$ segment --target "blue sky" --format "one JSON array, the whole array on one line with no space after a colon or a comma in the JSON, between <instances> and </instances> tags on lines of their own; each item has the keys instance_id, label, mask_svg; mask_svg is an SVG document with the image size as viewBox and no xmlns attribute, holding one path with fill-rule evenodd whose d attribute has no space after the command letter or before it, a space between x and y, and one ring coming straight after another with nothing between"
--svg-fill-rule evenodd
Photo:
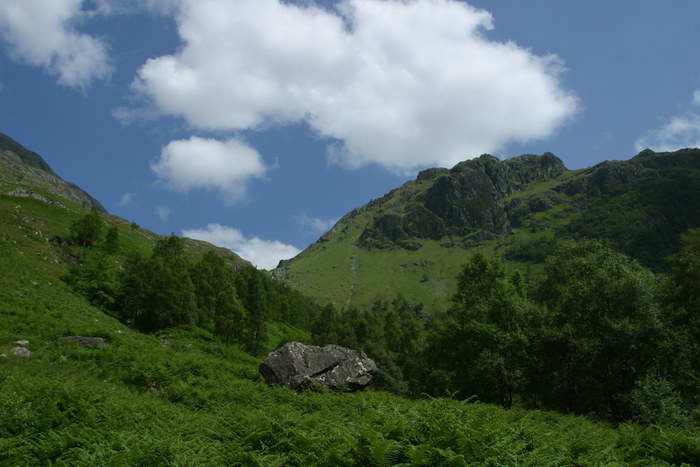
<instances>
[{"instance_id":1,"label":"blue sky","mask_svg":"<svg viewBox=\"0 0 700 467\"><path fill-rule=\"evenodd\" d=\"M43 156L56 172L90 192L112 213L161 234L187 235L228 247L266 270L308 246L347 212L414 178L421 168L451 165L487 152L503 159L526 153L554 152L572 170L607 160L628 159L647 146L658 151L700 146L700 3L695 0L585 1L517 0L325 0L0 0L0 130Z\"/></svg>"}]
</instances>

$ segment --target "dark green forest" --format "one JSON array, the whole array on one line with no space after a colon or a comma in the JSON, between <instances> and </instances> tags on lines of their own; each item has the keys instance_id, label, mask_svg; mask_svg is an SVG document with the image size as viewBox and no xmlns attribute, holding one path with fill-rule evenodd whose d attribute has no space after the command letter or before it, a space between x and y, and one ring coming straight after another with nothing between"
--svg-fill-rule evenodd
<instances>
[{"instance_id":1,"label":"dark green forest","mask_svg":"<svg viewBox=\"0 0 700 467\"><path fill-rule=\"evenodd\" d=\"M242 267L229 263L221 256L212 251L206 252L197 260L190 259L185 252L183 239L173 235L158 240L149 255L131 251L121 263L116 230L110 228L104 235L105 227L97 211L92 211L71 225L71 239L76 246L82 246L80 262L72 266L64 280L93 303L121 321L143 332L154 332L177 326L196 326L217 336L226 344L237 344L256 356L261 354L267 344L266 325L268 321L283 322L302 329L309 329L320 309L312 300L279 281L272 280L266 273L248 265Z\"/></svg>"},{"instance_id":2,"label":"dark green forest","mask_svg":"<svg viewBox=\"0 0 700 467\"><path fill-rule=\"evenodd\" d=\"M589 415L602 420L681 425L698 423L700 352L700 318L697 311L700 286L700 230L692 230L683 236L683 250L670 258L670 275L655 274L605 243L591 239L566 243L547 258L543 274L526 283L518 272L509 273L503 261L477 250L463 266L449 309L428 317L419 305L410 305L400 297L390 303L379 302L370 310L349 309L341 312L327 306L313 329L316 344L335 342L364 349L379 362L383 371L380 384L400 394L445 396L496 403L508 408L514 405Z\"/></svg>"},{"instance_id":3,"label":"dark green forest","mask_svg":"<svg viewBox=\"0 0 700 467\"><path fill-rule=\"evenodd\" d=\"M267 321L283 322L311 332L314 345L336 344L364 350L381 368L376 387L407 396L442 396L500 404L505 408L517 406L593 416L597 419L683 426L699 422L700 319L697 312L700 296L700 228L684 234L682 251L669 258L669 274L656 274L603 241L583 240L564 243L545 259L544 273L526 281L519 272L509 272L504 261L477 249L462 268L448 309L428 315L420 304L409 303L400 295L390 302L378 300L369 308L350 307L340 310L329 304L322 307L263 272L249 266L236 269L212 251L193 262L186 257L182 239L172 236L158 240L150 255L130 254L118 269L109 266L118 247L114 232L103 236L98 214L93 211L71 226L73 243L83 246L83 261L71 268L65 280L97 306L140 331L150 333L178 326L195 326L213 334L226 344L239 346L254 355L261 355L267 345L266 326Z\"/></svg>"}]
</instances>

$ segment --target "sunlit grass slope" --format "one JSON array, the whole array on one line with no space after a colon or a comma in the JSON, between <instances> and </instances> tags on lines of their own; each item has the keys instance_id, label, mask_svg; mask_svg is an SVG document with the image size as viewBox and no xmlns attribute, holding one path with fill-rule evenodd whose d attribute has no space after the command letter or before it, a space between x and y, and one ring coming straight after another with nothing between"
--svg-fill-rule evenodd
<instances>
[{"instance_id":1,"label":"sunlit grass slope","mask_svg":"<svg viewBox=\"0 0 700 467\"><path fill-rule=\"evenodd\" d=\"M261 361L232 346L226 346L206 332L193 328L165 330L157 334L142 334L106 315L75 293L61 280L71 261L57 239L67 237L70 225L86 212L84 208L61 199L62 206L35 198L2 195L0 199L0 355L0 416L0 466L45 465L95 466L104 465L324 465L641 465L700 464L700 441L696 432L633 425L611 426L582 418L535 411L507 410L480 403L428 398L412 400L372 390L357 393L295 392L265 384L256 369ZM114 217L104 220L120 229L120 253L151 250L155 235ZM306 332L283 325L270 325L268 349L285 336L308 340ZM65 338L79 336L103 337L106 347L86 348ZM32 353L27 358L12 353L15 347L24 347ZM358 278L375 263L359 263ZM192 256L206 245L189 243ZM51 201L50 193L41 194Z\"/></svg>"}]
</instances>

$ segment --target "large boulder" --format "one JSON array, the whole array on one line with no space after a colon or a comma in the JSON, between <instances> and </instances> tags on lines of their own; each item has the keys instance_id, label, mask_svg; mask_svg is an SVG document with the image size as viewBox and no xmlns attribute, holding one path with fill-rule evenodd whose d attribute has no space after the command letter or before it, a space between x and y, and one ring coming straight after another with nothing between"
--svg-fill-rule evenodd
<instances>
[{"instance_id":1,"label":"large boulder","mask_svg":"<svg viewBox=\"0 0 700 467\"><path fill-rule=\"evenodd\" d=\"M260 366L260 372L269 384L276 383L294 389L301 389L303 384L314 383L331 389L344 388L351 390L359 390L369 385L373 380L378 371L376 364L363 352L334 345L329 345L322 347L305 345L298 342L290 342L269 354Z\"/></svg>"}]
</instances>

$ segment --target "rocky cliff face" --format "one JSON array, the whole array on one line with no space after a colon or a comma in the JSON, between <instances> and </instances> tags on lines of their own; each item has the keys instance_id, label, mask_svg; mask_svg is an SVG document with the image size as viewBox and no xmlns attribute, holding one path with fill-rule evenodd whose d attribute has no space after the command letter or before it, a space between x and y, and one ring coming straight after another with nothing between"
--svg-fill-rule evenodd
<instances>
[{"instance_id":1,"label":"rocky cliff face","mask_svg":"<svg viewBox=\"0 0 700 467\"><path fill-rule=\"evenodd\" d=\"M530 184L556 178L567 171L562 161L550 152L541 156L525 155L504 161L488 155L460 163L451 169L430 169L420 172L416 181L430 184L426 190L406 197L403 212L377 215L360 236L360 245L369 248L385 248L398 247L412 249L420 247L414 239L426 239L439 240L444 237L466 237L476 241L507 235L513 230L509 209L517 207L507 204L506 198L518 191L525 190ZM536 200L531 203L543 205L533 207L540 210L552 205L545 200Z\"/></svg>"},{"instance_id":2,"label":"rocky cliff face","mask_svg":"<svg viewBox=\"0 0 700 467\"><path fill-rule=\"evenodd\" d=\"M553 154L525 155L502 161L489 155L462 162L450 169L434 168L420 172L417 178L347 214L317 242L292 260L283 263L272 273L323 302L331 302L338 306L373 304L376 299L393 300L398 292L411 302L424 304L427 310L443 309L454 290L454 280L472 248L481 248L514 263L523 271L538 268L562 240L584 238L605 239L621 251L656 271L663 271L667 264L665 258L678 251L681 233L700 226L700 149L687 149L669 153L642 152L630 160L603 162L587 169L570 170Z\"/></svg>"},{"instance_id":3,"label":"rocky cliff face","mask_svg":"<svg viewBox=\"0 0 700 467\"><path fill-rule=\"evenodd\" d=\"M8 136L0 133L0 163L2 167L0 174L0 181L4 185L12 186L12 190L3 194L18 193L27 193L21 196L31 196L35 195L33 190L38 188L48 194L72 200L86 207L105 213L107 212L100 202L76 185L65 181L54 172L41 156L25 148ZM27 189L23 188L25 185L33 189ZM20 191L16 191L19 186Z\"/></svg>"}]
</instances>

